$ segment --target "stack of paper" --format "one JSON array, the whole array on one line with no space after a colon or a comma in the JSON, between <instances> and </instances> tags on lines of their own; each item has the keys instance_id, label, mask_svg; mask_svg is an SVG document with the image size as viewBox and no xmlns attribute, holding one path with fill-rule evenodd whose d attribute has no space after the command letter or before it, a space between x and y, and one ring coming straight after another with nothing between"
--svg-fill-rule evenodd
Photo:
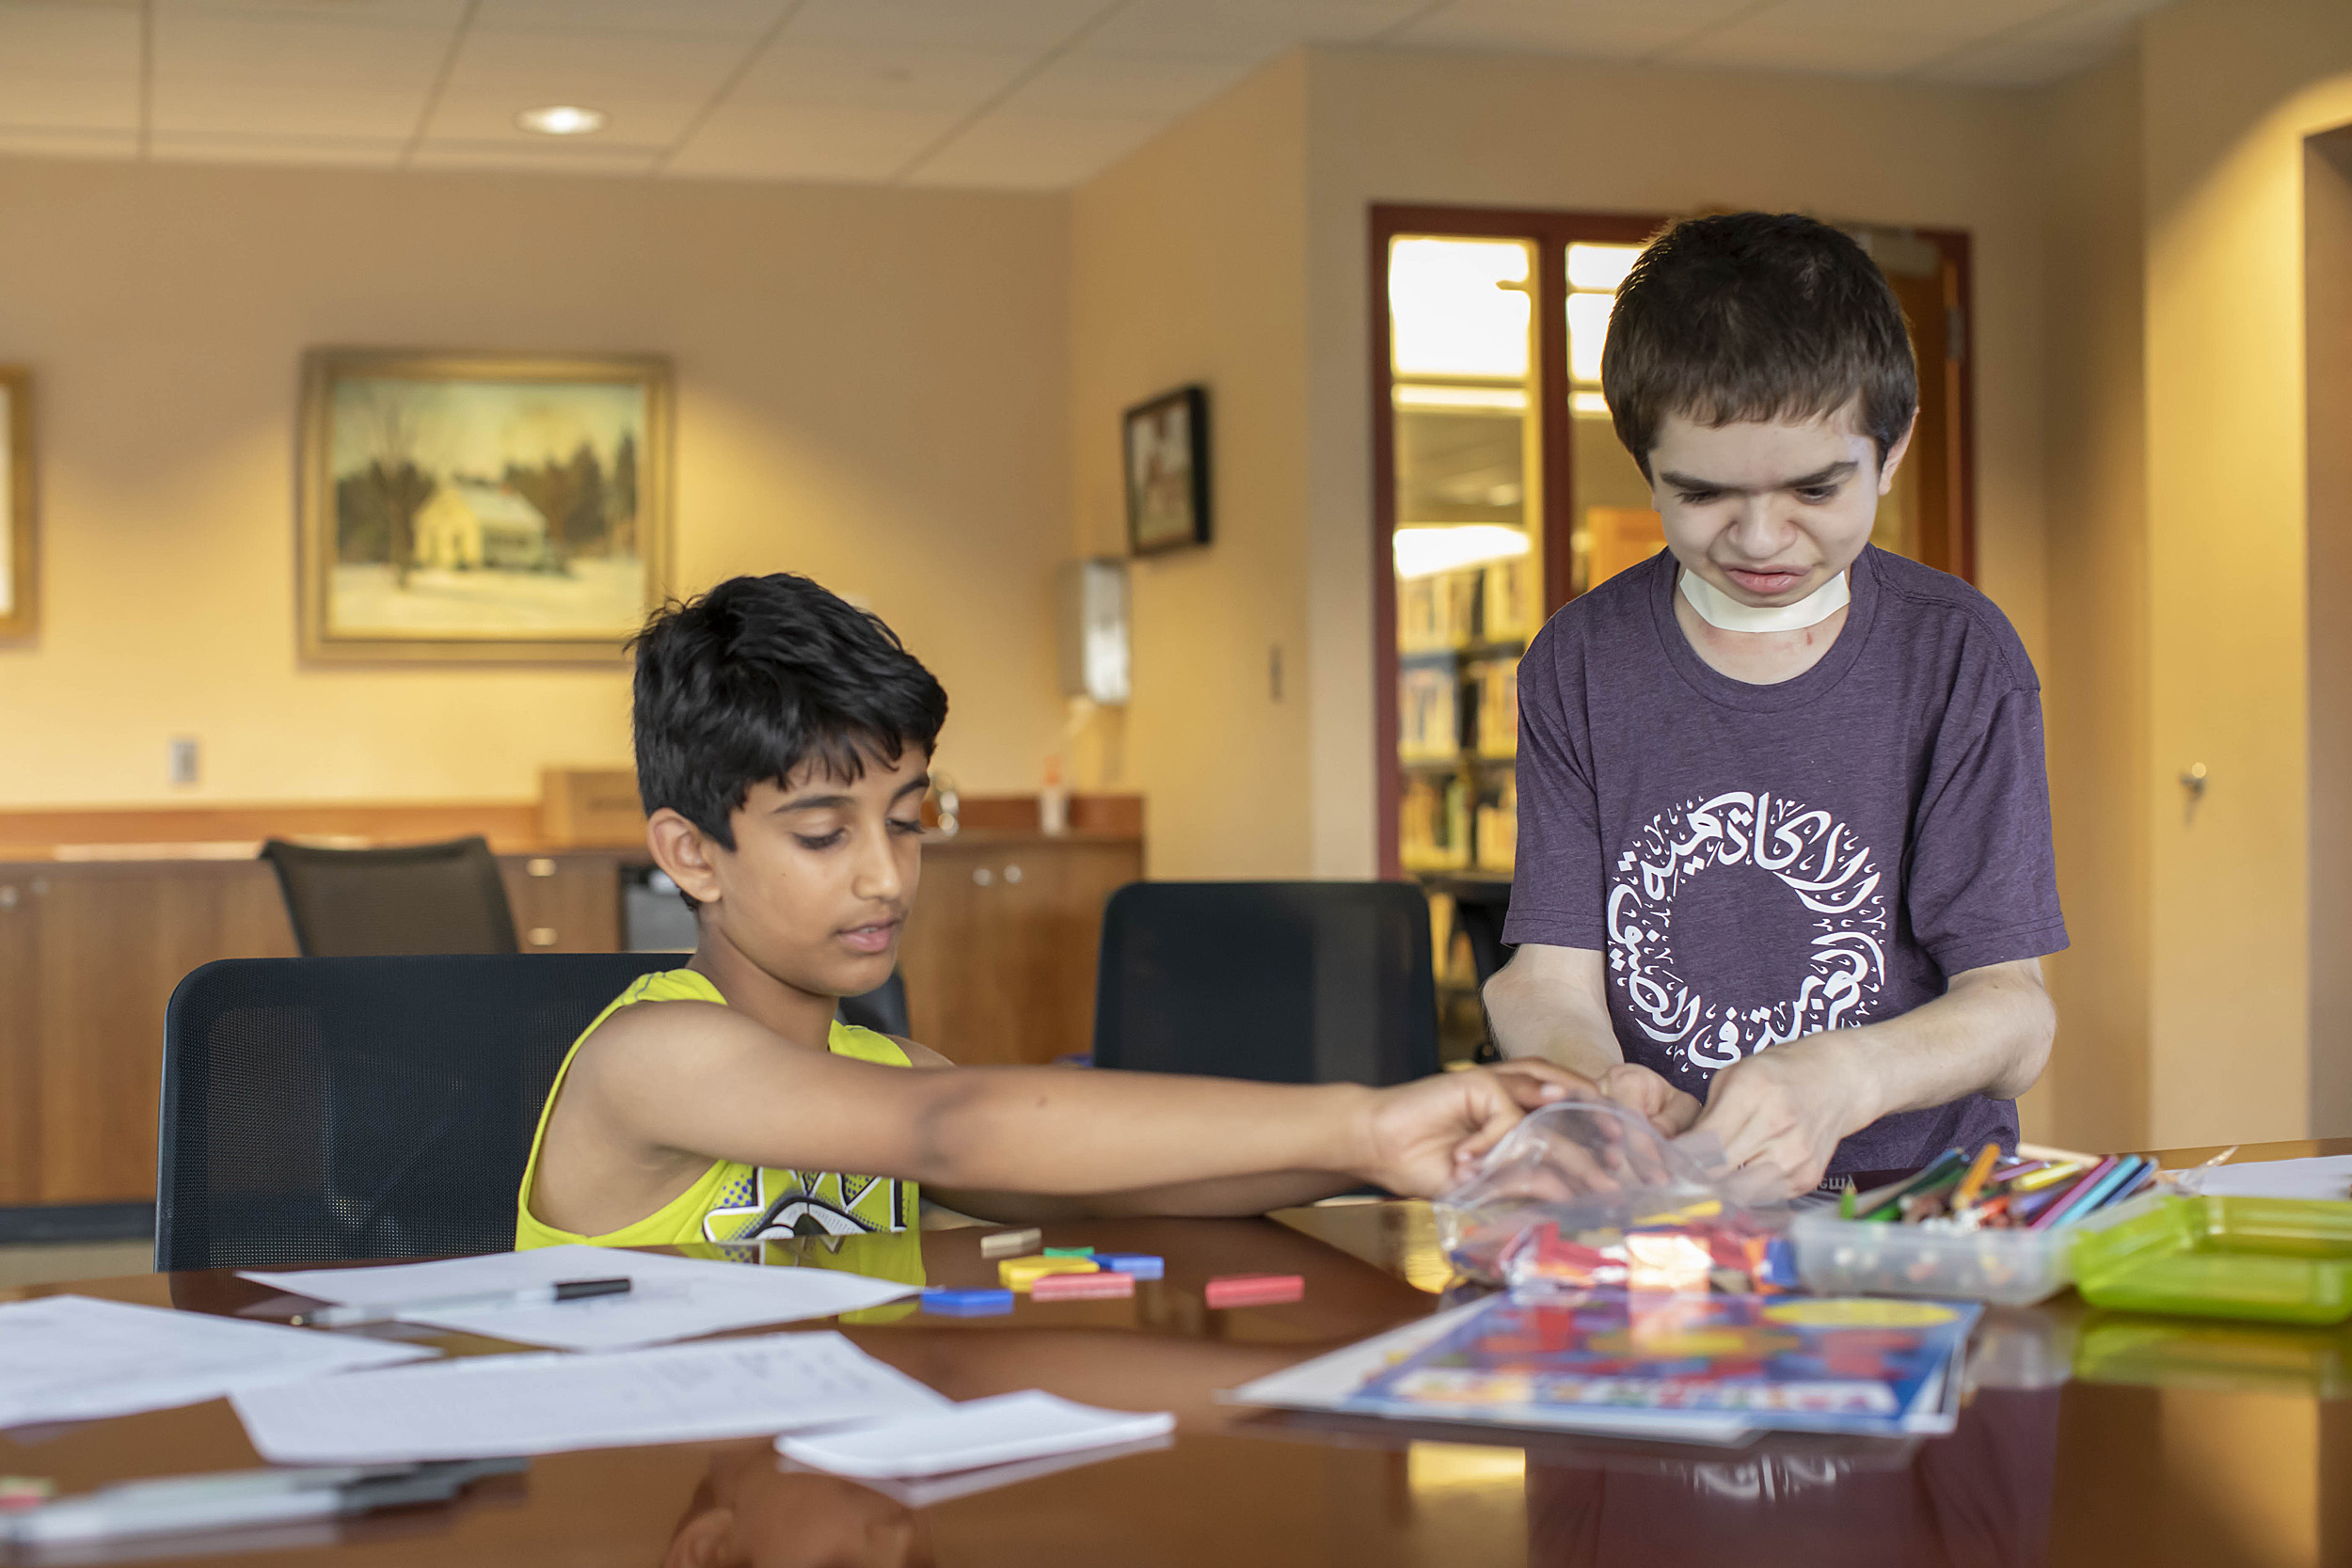
<instances>
[{"instance_id":1,"label":"stack of paper","mask_svg":"<svg viewBox=\"0 0 2352 1568\"><path fill-rule=\"evenodd\" d=\"M1175 1426L1172 1414L1121 1412L1079 1404L1039 1390L973 1400L946 1409L807 1435L779 1437L776 1447L784 1455L806 1466L857 1478L898 1478L937 1476L1118 1445L1137 1444L1167 1435Z\"/></svg>"},{"instance_id":2,"label":"stack of paper","mask_svg":"<svg viewBox=\"0 0 2352 1568\"><path fill-rule=\"evenodd\" d=\"M522 1290L570 1279L628 1275L634 1287L625 1293L534 1307L401 1310L406 1320L521 1343L581 1351L627 1350L728 1330L859 1311L920 1291L916 1286L823 1268L777 1268L573 1245L423 1263L363 1268L242 1272L248 1280L326 1302L394 1309L451 1297Z\"/></svg>"},{"instance_id":3,"label":"stack of paper","mask_svg":"<svg viewBox=\"0 0 2352 1568\"><path fill-rule=\"evenodd\" d=\"M2201 1167L2184 1174L2183 1189L2209 1196L2237 1196L2342 1201L2352 1197L2352 1155L2334 1156Z\"/></svg>"},{"instance_id":4,"label":"stack of paper","mask_svg":"<svg viewBox=\"0 0 2352 1568\"><path fill-rule=\"evenodd\" d=\"M946 1398L827 1331L786 1334L600 1355L517 1354L453 1359L431 1365L243 1391L233 1401L256 1450L280 1464L367 1464L527 1455L587 1449L744 1437L933 1412L948 1406Z\"/></svg>"},{"instance_id":5,"label":"stack of paper","mask_svg":"<svg viewBox=\"0 0 2352 1568\"><path fill-rule=\"evenodd\" d=\"M1967 1336L1981 1309L1978 1305L1863 1299L1610 1292L1567 1302L1493 1296L1246 1386L1232 1394L1240 1402L1449 1421L1618 1433L1695 1443L1738 1444L1765 1430L1896 1435L1951 1432L1955 1423Z\"/></svg>"},{"instance_id":6,"label":"stack of paper","mask_svg":"<svg viewBox=\"0 0 2352 1568\"><path fill-rule=\"evenodd\" d=\"M0 1427L107 1417L199 1402L263 1385L415 1360L437 1354L428 1349L72 1295L56 1295L0 1306Z\"/></svg>"}]
</instances>

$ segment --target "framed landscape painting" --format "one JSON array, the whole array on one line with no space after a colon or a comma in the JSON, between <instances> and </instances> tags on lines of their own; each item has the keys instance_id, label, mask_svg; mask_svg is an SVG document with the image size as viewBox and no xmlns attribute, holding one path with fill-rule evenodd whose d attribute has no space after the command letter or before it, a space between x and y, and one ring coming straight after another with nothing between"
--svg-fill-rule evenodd
<instances>
[{"instance_id":1,"label":"framed landscape painting","mask_svg":"<svg viewBox=\"0 0 2352 1568\"><path fill-rule=\"evenodd\" d=\"M1123 419L1125 484L1130 551L1136 556L1209 543L1211 535L1207 389L1197 384L1175 390L1126 410Z\"/></svg>"},{"instance_id":2,"label":"framed landscape painting","mask_svg":"<svg viewBox=\"0 0 2352 1568\"><path fill-rule=\"evenodd\" d=\"M302 410L300 579L303 655L324 660L613 661L668 590L671 387L668 362L653 357L568 357L335 351L314 351L305 361Z\"/></svg>"},{"instance_id":3,"label":"framed landscape painting","mask_svg":"<svg viewBox=\"0 0 2352 1568\"><path fill-rule=\"evenodd\" d=\"M38 587L34 503L31 386L29 371L0 365L0 640L31 637L38 629Z\"/></svg>"}]
</instances>

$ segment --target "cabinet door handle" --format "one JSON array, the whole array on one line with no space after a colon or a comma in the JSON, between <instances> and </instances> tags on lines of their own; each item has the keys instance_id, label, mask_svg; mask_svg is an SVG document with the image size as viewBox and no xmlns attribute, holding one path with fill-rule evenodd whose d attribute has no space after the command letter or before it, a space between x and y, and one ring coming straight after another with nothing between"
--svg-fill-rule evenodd
<instances>
[{"instance_id":1,"label":"cabinet door handle","mask_svg":"<svg viewBox=\"0 0 2352 1568\"><path fill-rule=\"evenodd\" d=\"M1016 863L1007 865L1004 872L1004 879L1009 883L1017 884L1023 880L1023 869Z\"/></svg>"},{"instance_id":2,"label":"cabinet door handle","mask_svg":"<svg viewBox=\"0 0 2352 1568\"><path fill-rule=\"evenodd\" d=\"M974 882L980 886L987 886L992 884L994 879L993 873L990 868L983 866L975 868L972 874Z\"/></svg>"},{"instance_id":3,"label":"cabinet door handle","mask_svg":"<svg viewBox=\"0 0 2352 1568\"><path fill-rule=\"evenodd\" d=\"M543 927L530 928L527 941L534 947L549 947L555 945L559 939L557 928Z\"/></svg>"}]
</instances>

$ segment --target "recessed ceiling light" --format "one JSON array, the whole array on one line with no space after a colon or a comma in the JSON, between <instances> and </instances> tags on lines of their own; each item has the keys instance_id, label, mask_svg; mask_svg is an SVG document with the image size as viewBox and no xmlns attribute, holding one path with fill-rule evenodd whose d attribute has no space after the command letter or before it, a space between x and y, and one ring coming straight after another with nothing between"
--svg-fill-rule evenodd
<instances>
[{"instance_id":1,"label":"recessed ceiling light","mask_svg":"<svg viewBox=\"0 0 2352 1568\"><path fill-rule=\"evenodd\" d=\"M604 128L608 121L608 115L596 109L566 104L556 104L525 110L516 117L517 125L526 130L548 135L565 136L592 134Z\"/></svg>"}]
</instances>

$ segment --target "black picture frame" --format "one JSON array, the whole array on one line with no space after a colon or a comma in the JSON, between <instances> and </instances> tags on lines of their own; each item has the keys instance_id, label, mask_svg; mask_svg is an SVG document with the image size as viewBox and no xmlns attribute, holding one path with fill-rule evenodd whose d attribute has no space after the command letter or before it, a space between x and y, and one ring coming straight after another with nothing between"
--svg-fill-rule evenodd
<instances>
[{"instance_id":1,"label":"black picture frame","mask_svg":"<svg viewBox=\"0 0 2352 1568\"><path fill-rule=\"evenodd\" d=\"M1208 397L1205 386L1196 384L1177 388L1128 408L1122 416L1122 464L1130 554L1140 556L1208 545L1212 536L1211 486Z\"/></svg>"}]
</instances>

